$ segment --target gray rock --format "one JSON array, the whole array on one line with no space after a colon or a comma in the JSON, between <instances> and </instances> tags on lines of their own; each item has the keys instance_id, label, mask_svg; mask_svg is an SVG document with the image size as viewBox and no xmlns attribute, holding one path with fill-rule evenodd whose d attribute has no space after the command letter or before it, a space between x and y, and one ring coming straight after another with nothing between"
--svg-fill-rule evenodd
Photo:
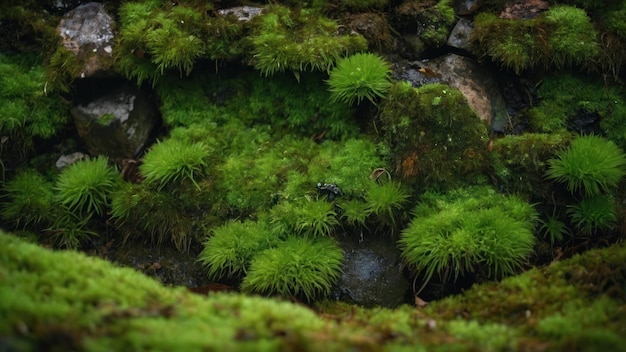
<instances>
[{"instance_id":1,"label":"gray rock","mask_svg":"<svg viewBox=\"0 0 626 352\"><path fill-rule=\"evenodd\" d=\"M102 3L91 2L77 7L64 15L57 27L57 31L62 39L62 44L64 48L74 54L84 66L79 76L82 78L90 77L107 71L111 68L113 61L112 57L113 49L114 32L113 29L115 26L113 18L106 12Z\"/></svg>"},{"instance_id":2,"label":"gray rock","mask_svg":"<svg viewBox=\"0 0 626 352\"><path fill-rule=\"evenodd\" d=\"M237 7L222 9L218 10L218 14L224 16L228 15L232 15L236 16L238 21L249 21L253 18L261 14L263 9L259 7L247 6L239 6Z\"/></svg>"},{"instance_id":3,"label":"gray rock","mask_svg":"<svg viewBox=\"0 0 626 352\"><path fill-rule=\"evenodd\" d=\"M81 152L73 152L75 153L61 155L57 160L55 165L58 169L62 169L78 161L89 158L89 156Z\"/></svg>"},{"instance_id":4,"label":"gray rock","mask_svg":"<svg viewBox=\"0 0 626 352\"><path fill-rule=\"evenodd\" d=\"M425 60L414 62L397 62L394 69L394 78L407 80L417 87L430 83L444 83L461 91L470 105L480 117L490 125L493 131L503 132L508 118L506 104L495 79L489 71L472 59L454 54L448 54L429 60Z\"/></svg>"},{"instance_id":5,"label":"gray rock","mask_svg":"<svg viewBox=\"0 0 626 352\"><path fill-rule=\"evenodd\" d=\"M458 20L448 39L447 44L449 46L469 51L470 47L470 37L473 30L473 24L471 20L464 18Z\"/></svg>"},{"instance_id":6,"label":"gray rock","mask_svg":"<svg viewBox=\"0 0 626 352\"><path fill-rule=\"evenodd\" d=\"M117 163L123 159L136 157L141 153L148 140L150 134L159 121L156 105L149 93L132 85L128 84L121 86L115 90L94 99L86 104L73 107L71 111L77 130L89 152L92 156L105 155Z\"/></svg>"},{"instance_id":7,"label":"gray rock","mask_svg":"<svg viewBox=\"0 0 626 352\"><path fill-rule=\"evenodd\" d=\"M345 259L342 276L337 286L336 296L341 300L367 307L373 307L377 306L393 308L406 302L406 297L409 287L409 283L402 273L402 263L399 250L394 240L388 236L381 236L381 234L370 234L364 236L363 241L346 236L341 245L344 250Z\"/></svg>"},{"instance_id":8,"label":"gray rock","mask_svg":"<svg viewBox=\"0 0 626 352\"><path fill-rule=\"evenodd\" d=\"M475 14L485 0L455 0L453 5L456 15L463 16L468 15Z\"/></svg>"}]
</instances>

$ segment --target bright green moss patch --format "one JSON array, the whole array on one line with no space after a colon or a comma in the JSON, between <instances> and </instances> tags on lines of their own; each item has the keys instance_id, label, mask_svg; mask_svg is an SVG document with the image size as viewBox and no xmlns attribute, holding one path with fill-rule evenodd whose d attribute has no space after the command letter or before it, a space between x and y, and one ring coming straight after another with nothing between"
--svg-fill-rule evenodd
<instances>
[{"instance_id":1,"label":"bright green moss patch","mask_svg":"<svg viewBox=\"0 0 626 352\"><path fill-rule=\"evenodd\" d=\"M43 345L61 349L97 350L198 350L202 349L237 350L341 350L352 349L395 350L402 349L419 350L450 349L462 351L534 348L541 345L555 351L582 345L587 350L612 349L625 343L622 329L624 325L624 268L626 253L623 244L600 250L593 250L542 269L534 269L519 276L506 279L501 282L476 285L461 295L434 302L425 308L403 306L396 309L366 309L328 301L317 305L320 314L297 304L235 294L213 294L206 298L178 288L167 288L131 269L114 267L111 263L70 251L53 252L4 234L0 234L0 330L8 345L31 350Z\"/></svg>"}]
</instances>

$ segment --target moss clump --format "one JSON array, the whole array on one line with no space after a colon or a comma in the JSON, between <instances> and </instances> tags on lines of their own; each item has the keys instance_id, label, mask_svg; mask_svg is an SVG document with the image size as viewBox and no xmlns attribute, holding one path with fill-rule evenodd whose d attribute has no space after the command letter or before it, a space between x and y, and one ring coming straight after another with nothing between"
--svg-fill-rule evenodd
<instances>
[{"instance_id":1,"label":"moss clump","mask_svg":"<svg viewBox=\"0 0 626 352\"><path fill-rule=\"evenodd\" d=\"M406 82L398 82L391 88L388 98L381 105L380 113L384 135L390 146L396 173L406 181L428 187L452 187L473 182L472 178L482 172L488 160L487 153L487 145L488 141L486 124L474 113L460 91L443 84L428 84L416 89Z\"/></svg>"},{"instance_id":2,"label":"moss clump","mask_svg":"<svg viewBox=\"0 0 626 352\"><path fill-rule=\"evenodd\" d=\"M278 244L275 248L267 249L253 258L248 274L242 282L242 291L247 292L254 292L270 294L277 294L288 297L293 296L299 296L309 301L316 297L328 295L333 284L340 277L343 254L341 249L332 239L325 237L315 239L291 237Z\"/></svg>"},{"instance_id":3,"label":"moss clump","mask_svg":"<svg viewBox=\"0 0 626 352\"><path fill-rule=\"evenodd\" d=\"M606 85L602 81L587 77L582 77L570 74L562 74L560 75L549 75L544 77L537 92L540 98L539 103L528 111L529 122L532 130L542 132L552 132L567 128L576 132L582 129L597 129L599 124L600 128L606 133L608 137L620 145L626 146L626 131L623 126L626 109L623 90L616 86Z\"/></svg>"},{"instance_id":4,"label":"moss clump","mask_svg":"<svg viewBox=\"0 0 626 352\"><path fill-rule=\"evenodd\" d=\"M619 147L602 137L591 135L576 137L569 148L558 153L556 158L549 160L548 178L564 184L570 192L590 196L594 196L604 192L609 192L615 189L619 182L626 173L626 157Z\"/></svg>"},{"instance_id":5,"label":"moss clump","mask_svg":"<svg viewBox=\"0 0 626 352\"><path fill-rule=\"evenodd\" d=\"M403 230L399 242L403 257L409 265L424 276L422 289L436 273L445 281L452 277L455 281L458 277L479 273L490 279L513 275L520 269L533 251L534 239L533 229L537 214L532 206L519 198L499 194L489 187L474 187L453 191L443 195L427 193L420 198L420 203L414 211L414 218L407 228Z\"/></svg>"},{"instance_id":6,"label":"moss clump","mask_svg":"<svg viewBox=\"0 0 626 352\"><path fill-rule=\"evenodd\" d=\"M339 60L336 67L331 70L328 82L333 101L340 101L351 105L356 101L357 104L366 99L375 104L375 98L384 98L391 85L390 79L391 69L384 59L374 54L368 53L360 53Z\"/></svg>"},{"instance_id":7,"label":"moss clump","mask_svg":"<svg viewBox=\"0 0 626 352\"><path fill-rule=\"evenodd\" d=\"M210 277L217 279L224 277L235 278L241 278L245 276L249 269L252 258L258 253L277 244L278 238L271 230L267 224L260 222L245 221L245 222L233 221L213 229L211 234L204 243L204 249L200 254L198 259L207 267L207 271Z\"/></svg>"},{"instance_id":8,"label":"moss clump","mask_svg":"<svg viewBox=\"0 0 626 352\"><path fill-rule=\"evenodd\" d=\"M366 49L368 44L366 39L359 35L338 35L339 25L334 21L324 17L310 9L292 10L286 7L278 5L274 5L269 8L269 11L261 16L259 26L254 29L249 37L252 47L252 54L251 63L266 76L285 71L304 71L308 70L329 71L337 60L346 55Z\"/></svg>"},{"instance_id":9,"label":"moss clump","mask_svg":"<svg viewBox=\"0 0 626 352\"><path fill-rule=\"evenodd\" d=\"M544 178L548 168L548 160L555 156L556 151L568 147L574 136L568 132L563 132L549 134L545 133L525 133L521 135L509 135L494 140L492 149L491 162L492 177L499 188L504 189L507 193L524 195L528 198L539 201L550 200L553 189L553 184Z\"/></svg>"},{"instance_id":10,"label":"moss clump","mask_svg":"<svg viewBox=\"0 0 626 352\"><path fill-rule=\"evenodd\" d=\"M3 160L19 162L33 149L37 138L48 139L57 134L68 121L67 107L63 106L59 97L55 94L48 91L44 70L35 57L22 55L8 56L0 53L0 106L0 136L8 139L1 144L0 153Z\"/></svg>"},{"instance_id":11,"label":"moss clump","mask_svg":"<svg viewBox=\"0 0 626 352\"><path fill-rule=\"evenodd\" d=\"M518 73L531 68L544 68L555 67L559 69L579 65L591 65L600 53L596 32L589 17L584 10L569 6L555 6L535 18L527 20L523 19L516 20L500 19L496 15L484 12L477 15L474 21L474 29L472 36L475 52L482 57L489 57Z\"/></svg>"},{"instance_id":12,"label":"moss clump","mask_svg":"<svg viewBox=\"0 0 626 352\"><path fill-rule=\"evenodd\" d=\"M40 174L32 169L26 169L16 175L14 178L3 185L4 196L3 203L3 207L1 211L2 218L6 223L20 229L29 228L36 229L40 226L46 227L52 219L50 209L53 205L53 184L47 180Z\"/></svg>"}]
</instances>

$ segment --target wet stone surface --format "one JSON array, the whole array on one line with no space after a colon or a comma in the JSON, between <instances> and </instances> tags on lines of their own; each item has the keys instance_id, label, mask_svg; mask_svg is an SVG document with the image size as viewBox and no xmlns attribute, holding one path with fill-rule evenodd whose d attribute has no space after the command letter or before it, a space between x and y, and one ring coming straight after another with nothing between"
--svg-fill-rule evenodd
<instances>
[{"instance_id":1,"label":"wet stone surface","mask_svg":"<svg viewBox=\"0 0 626 352\"><path fill-rule=\"evenodd\" d=\"M357 236L348 236L339 239L344 252L345 259L342 276L333 294L335 298L343 301L369 307L379 306L392 308L407 302L409 283L402 273L402 260L394 238L385 234L366 234L361 238Z\"/></svg>"}]
</instances>

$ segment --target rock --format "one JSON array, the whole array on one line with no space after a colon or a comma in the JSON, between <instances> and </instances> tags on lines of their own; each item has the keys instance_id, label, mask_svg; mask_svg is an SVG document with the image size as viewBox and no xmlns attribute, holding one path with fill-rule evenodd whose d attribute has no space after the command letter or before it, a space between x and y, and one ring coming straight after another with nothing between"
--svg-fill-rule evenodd
<instances>
[{"instance_id":1,"label":"rock","mask_svg":"<svg viewBox=\"0 0 626 352\"><path fill-rule=\"evenodd\" d=\"M547 0L512 0L507 2L506 8L502 12L499 17L505 19L529 19L534 18L538 16L544 11L548 10L550 6Z\"/></svg>"},{"instance_id":2,"label":"rock","mask_svg":"<svg viewBox=\"0 0 626 352\"><path fill-rule=\"evenodd\" d=\"M406 302L407 293L409 288L409 283L402 273L402 262L399 251L394 240L379 234L366 234L361 242L358 238L346 237L341 243L345 255L345 259L342 276L337 285L336 296L341 300L367 307L379 306L384 307L396 307Z\"/></svg>"},{"instance_id":3,"label":"rock","mask_svg":"<svg viewBox=\"0 0 626 352\"><path fill-rule=\"evenodd\" d=\"M456 48L468 51L470 50L470 37L473 30L473 24L471 20L464 18L458 20L447 41L447 45Z\"/></svg>"},{"instance_id":4,"label":"rock","mask_svg":"<svg viewBox=\"0 0 626 352\"><path fill-rule=\"evenodd\" d=\"M475 14L480 7L484 2L484 0L455 0L453 6L456 15L463 16Z\"/></svg>"},{"instance_id":5,"label":"rock","mask_svg":"<svg viewBox=\"0 0 626 352\"><path fill-rule=\"evenodd\" d=\"M151 133L159 121L156 105L150 94L144 90L140 90L132 84L125 84L116 89L95 98L86 104L73 107L71 111L77 130L91 156L106 155L115 162L119 162L123 159L133 158L139 155L145 146Z\"/></svg>"},{"instance_id":6,"label":"rock","mask_svg":"<svg viewBox=\"0 0 626 352\"><path fill-rule=\"evenodd\" d=\"M417 87L430 83L442 82L460 90L476 113L491 126L492 130L503 133L507 119L506 104L496 81L487 69L481 66L472 59L453 54L447 54L434 59L415 62L400 62L396 64L393 78L407 80Z\"/></svg>"},{"instance_id":7,"label":"rock","mask_svg":"<svg viewBox=\"0 0 626 352\"><path fill-rule=\"evenodd\" d=\"M240 6L224 9L218 10L218 14L224 16L230 15L234 15L237 19L237 20L246 22L259 15L262 13L263 9L259 7L247 6Z\"/></svg>"},{"instance_id":8,"label":"rock","mask_svg":"<svg viewBox=\"0 0 626 352\"><path fill-rule=\"evenodd\" d=\"M383 51L390 51L394 50L396 45L395 40L391 34L388 23L387 22L382 14L374 13L359 13L349 15L346 19L347 25L352 31L360 34L367 39L370 49L380 52Z\"/></svg>"},{"instance_id":9,"label":"rock","mask_svg":"<svg viewBox=\"0 0 626 352\"><path fill-rule=\"evenodd\" d=\"M60 16L75 8L84 2L80 0L48 0L43 3L43 8L47 11L54 15Z\"/></svg>"},{"instance_id":10,"label":"rock","mask_svg":"<svg viewBox=\"0 0 626 352\"><path fill-rule=\"evenodd\" d=\"M81 152L73 152L75 153L61 155L58 159L55 164L58 169L62 169L80 160L87 159L89 158L89 156Z\"/></svg>"},{"instance_id":11,"label":"rock","mask_svg":"<svg viewBox=\"0 0 626 352\"><path fill-rule=\"evenodd\" d=\"M105 73L110 70L113 63L113 59L112 55L114 34L113 29L115 25L113 18L106 12L103 3L90 2L79 6L65 14L57 27L57 31L62 39L62 46L76 56L82 66L82 70L79 76L81 78L89 77Z\"/></svg>"}]
</instances>

